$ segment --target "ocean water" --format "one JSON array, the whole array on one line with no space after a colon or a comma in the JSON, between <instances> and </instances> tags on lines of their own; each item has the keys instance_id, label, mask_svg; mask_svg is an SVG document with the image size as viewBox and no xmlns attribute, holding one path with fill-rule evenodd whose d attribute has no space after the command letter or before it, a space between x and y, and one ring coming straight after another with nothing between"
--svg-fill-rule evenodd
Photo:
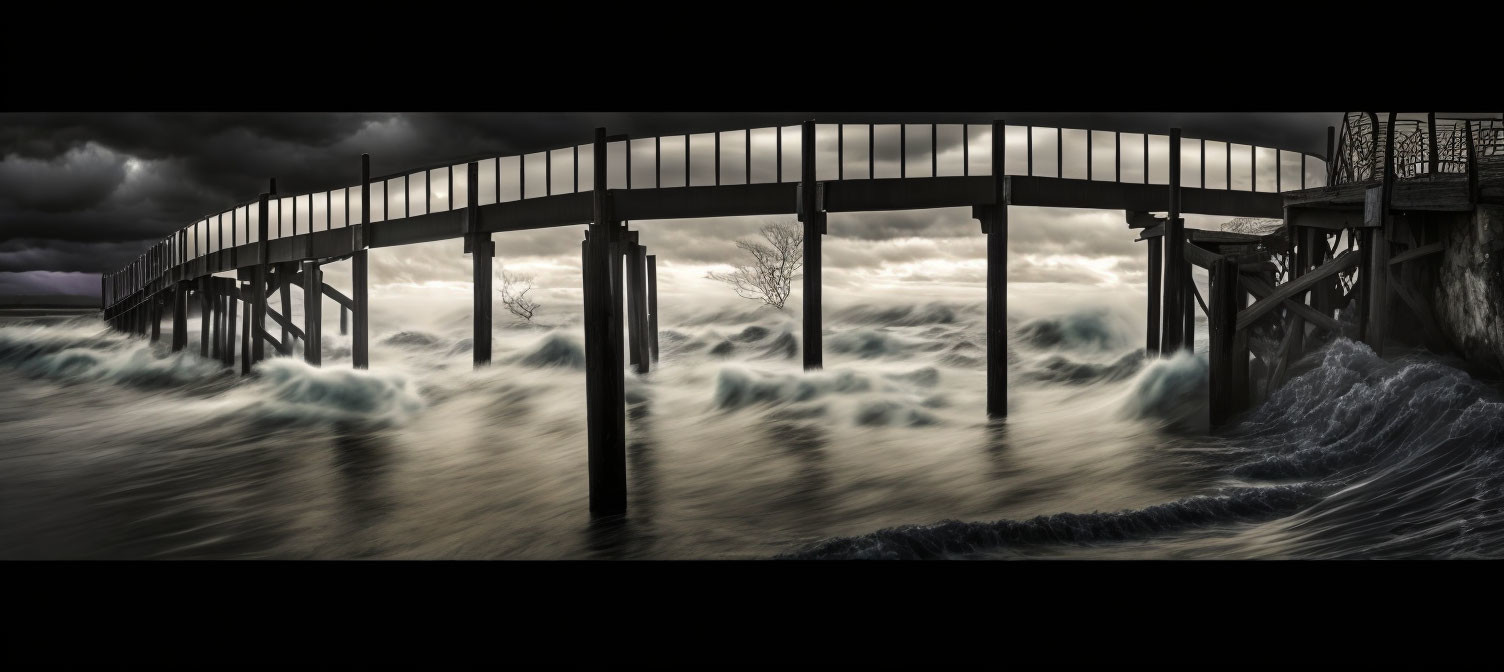
<instances>
[{"instance_id":1,"label":"ocean water","mask_svg":"<svg viewBox=\"0 0 1504 672\"><path fill-rule=\"evenodd\" d=\"M588 512L582 334L577 314L542 326L497 319L493 367L471 367L468 317L372 319L372 369L354 372L335 314L326 316L323 369L294 358L273 358L244 378L198 356L195 330L187 353L170 354L170 319L158 344L106 330L94 314L0 316L0 559L460 559L1479 558L1504 556L1504 405L1496 383L1474 379L1454 362L1413 354L1381 361L1364 344L1338 339L1297 364L1290 382L1223 432L1206 427L1204 351L1161 359L1141 356L1141 314L1112 302L1064 304L1010 316L1008 420L986 421L982 305L899 299L850 302L826 311L824 371L800 371L797 315L740 303L663 315L660 363L647 375L626 374L629 514L595 519Z\"/></svg>"}]
</instances>

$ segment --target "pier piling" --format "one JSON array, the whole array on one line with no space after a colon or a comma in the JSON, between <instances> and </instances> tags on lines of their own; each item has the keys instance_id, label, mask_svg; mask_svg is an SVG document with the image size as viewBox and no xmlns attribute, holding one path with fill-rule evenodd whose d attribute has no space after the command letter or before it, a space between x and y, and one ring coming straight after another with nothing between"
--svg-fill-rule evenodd
<instances>
[{"instance_id":1,"label":"pier piling","mask_svg":"<svg viewBox=\"0 0 1504 672\"><path fill-rule=\"evenodd\" d=\"M612 213L611 200L606 188L607 150L605 128L598 128L594 131L592 217L585 242L583 275L585 332L589 508L593 513L607 515L624 513L627 507L624 412L619 313L622 305L612 286L620 284L616 253L612 244L617 223Z\"/></svg>"},{"instance_id":2,"label":"pier piling","mask_svg":"<svg viewBox=\"0 0 1504 672\"><path fill-rule=\"evenodd\" d=\"M304 261L302 265L302 286L304 293L304 358L306 363L315 366L321 366L321 336L323 287L321 270L317 261Z\"/></svg>"}]
</instances>

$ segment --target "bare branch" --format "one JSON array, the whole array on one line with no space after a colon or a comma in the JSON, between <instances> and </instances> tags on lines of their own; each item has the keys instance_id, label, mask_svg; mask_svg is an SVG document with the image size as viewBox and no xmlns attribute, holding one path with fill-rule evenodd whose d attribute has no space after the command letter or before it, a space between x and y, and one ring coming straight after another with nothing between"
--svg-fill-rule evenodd
<instances>
[{"instance_id":1,"label":"bare branch","mask_svg":"<svg viewBox=\"0 0 1504 672\"><path fill-rule=\"evenodd\" d=\"M531 322L539 304L526 296L533 288L532 278L508 271L501 270L502 285L500 292L503 305L514 315Z\"/></svg>"},{"instance_id":2,"label":"bare branch","mask_svg":"<svg viewBox=\"0 0 1504 672\"><path fill-rule=\"evenodd\" d=\"M791 292L793 278L802 267L803 230L797 223L780 222L763 226L759 232L766 243L757 241L737 241L736 246L752 257L752 263L736 266L731 273L708 273L706 277L728 284L742 298L760 300L768 305L782 310Z\"/></svg>"}]
</instances>

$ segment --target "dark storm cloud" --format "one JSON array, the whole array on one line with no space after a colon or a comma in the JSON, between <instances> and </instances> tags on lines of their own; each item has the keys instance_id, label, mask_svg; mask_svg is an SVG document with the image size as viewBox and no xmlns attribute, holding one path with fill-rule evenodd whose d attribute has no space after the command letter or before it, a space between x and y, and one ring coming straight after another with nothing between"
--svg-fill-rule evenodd
<instances>
[{"instance_id":1,"label":"dark storm cloud","mask_svg":"<svg viewBox=\"0 0 1504 672\"><path fill-rule=\"evenodd\" d=\"M789 113L334 113L216 114L208 113L0 114L0 245L0 269L113 271L149 243L201 217L255 198L275 176L281 194L303 193L350 185L358 181L360 153L370 153L376 175L442 162L536 151L589 142L596 126L635 137L795 125L808 118L856 123L932 122L985 124L994 119L1023 124L1163 133L1170 125L1181 125L1187 137L1212 137L1323 153L1326 125L1340 123L1340 114L1281 114L877 113L797 112ZM859 225L831 224L841 235L874 240L915 235L958 236L975 228L974 220L956 214L920 212L865 215ZM689 258L717 262L727 257L716 242L755 233L756 224L718 233L709 240L669 241ZM959 151L959 133L944 132L940 144L942 162ZM896 146L879 145L879 171L896 170ZM727 146L728 157L740 150ZM221 103L233 106L233 95Z\"/></svg>"}]
</instances>

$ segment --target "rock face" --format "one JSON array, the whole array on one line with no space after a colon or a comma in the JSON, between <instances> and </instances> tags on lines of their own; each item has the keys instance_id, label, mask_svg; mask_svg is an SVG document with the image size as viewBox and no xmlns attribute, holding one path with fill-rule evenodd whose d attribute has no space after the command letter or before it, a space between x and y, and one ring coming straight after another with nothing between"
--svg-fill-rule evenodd
<instances>
[{"instance_id":1,"label":"rock face","mask_svg":"<svg viewBox=\"0 0 1504 672\"><path fill-rule=\"evenodd\" d=\"M1504 257L1504 205L1479 205L1471 215L1460 216L1452 226L1446 227L1446 248L1441 265L1437 293L1433 300L1440 327L1467 360L1491 367L1504 373Z\"/></svg>"}]
</instances>

